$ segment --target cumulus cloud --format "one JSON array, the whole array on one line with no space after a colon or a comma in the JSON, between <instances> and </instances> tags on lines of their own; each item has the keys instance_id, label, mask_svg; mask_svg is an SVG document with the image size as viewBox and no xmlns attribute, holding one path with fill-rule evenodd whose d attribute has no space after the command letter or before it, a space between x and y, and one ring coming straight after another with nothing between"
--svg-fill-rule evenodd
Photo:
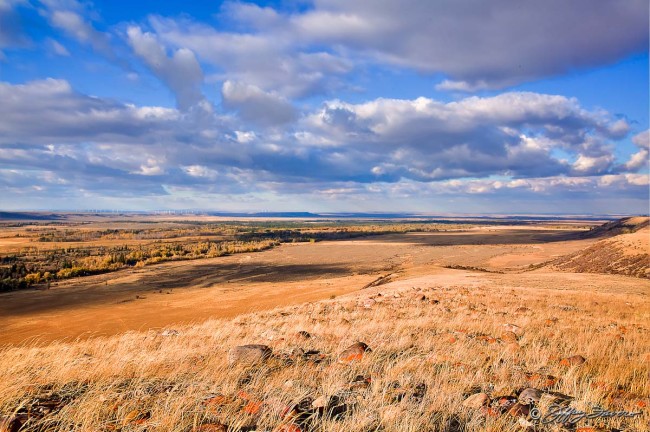
<instances>
[{"instance_id":1,"label":"cumulus cloud","mask_svg":"<svg viewBox=\"0 0 650 432\"><path fill-rule=\"evenodd\" d=\"M177 20L154 16L150 18L150 24L159 38L164 42L174 47L185 47L194 51L204 61L224 71L217 78L248 83L265 91L273 91L287 98L300 98L320 93L326 93L343 85L338 78L350 72L353 67L352 62L329 52L308 47L302 48L295 34L285 33L285 30L265 28L257 32L230 32L220 31L210 26L186 20ZM255 26L271 26L268 21L273 21L273 12L258 12L263 10L254 5L237 5L231 4L228 10L233 18L251 19ZM262 18L253 15L271 15Z\"/></svg>"},{"instance_id":2,"label":"cumulus cloud","mask_svg":"<svg viewBox=\"0 0 650 432\"><path fill-rule=\"evenodd\" d=\"M88 13L86 6L74 0L40 0L44 7L41 11L41 14L46 17L50 24L81 44L89 46L98 53L125 68L125 63L117 57L111 43L111 38L110 34L96 29L92 21L87 17Z\"/></svg>"},{"instance_id":3,"label":"cumulus cloud","mask_svg":"<svg viewBox=\"0 0 650 432\"><path fill-rule=\"evenodd\" d=\"M471 91L487 87L502 87L537 78L559 74L575 69L610 63L634 53L648 51L648 2L643 0L633 0L625 2L580 0L569 2L558 0L545 1L525 0L515 7L507 0L484 2L479 0L467 2L447 1L436 2L375 0L346 1L342 0L318 0L312 10L291 16L290 21L302 38L319 43L337 44L375 56L378 60L411 67L426 72L441 72L453 78L440 85L441 89Z\"/></svg>"},{"instance_id":4,"label":"cumulus cloud","mask_svg":"<svg viewBox=\"0 0 650 432\"><path fill-rule=\"evenodd\" d=\"M265 92L258 87L240 82L227 81L223 84L222 91L223 106L228 109L237 111L243 120L259 125L268 126L280 125L294 120L296 116L296 111L290 102L286 99L274 93Z\"/></svg>"},{"instance_id":5,"label":"cumulus cloud","mask_svg":"<svg viewBox=\"0 0 650 432\"><path fill-rule=\"evenodd\" d=\"M492 194L550 194L561 192L590 195L597 188L638 197L647 192L647 175L627 170L615 162L613 151L619 121L601 112L585 111L575 99L532 93L509 93L487 98L473 97L447 103L425 98L409 100L379 99L357 104L333 100L282 125L273 117L266 121L274 127L248 128L251 122L234 116L209 113L201 117L175 109L150 106L136 106L79 94L66 81L50 79L18 85L0 83L0 181L5 189L47 192L73 196L73 192L113 196L186 196L189 191L245 197L252 193L297 194L333 199L347 194L361 202L374 196L386 199L458 194L481 196ZM224 89L242 110L252 100L270 95L248 85ZM648 144L642 133L632 138L644 151ZM267 111L278 111L277 100L271 97Z\"/></svg>"},{"instance_id":6,"label":"cumulus cloud","mask_svg":"<svg viewBox=\"0 0 650 432\"><path fill-rule=\"evenodd\" d=\"M201 85L203 81L203 72L193 52L186 48L179 48L169 58L164 47L159 43L155 35L142 31L138 26L130 26L127 30L128 40L135 53L144 61L154 74L160 78L171 90L175 94L178 106L182 111L198 104L204 100L201 90Z\"/></svg>"},{"instance_id":7,"label":"cumulus cloud","mask_svg":"<svg viewBox=\"0 0 650 432\"><path fill-rule=\"evenodd\" d=\"M437 85L438 90L466 92L505 87L582 68L612 63L633 54L648 52L648 3L643 0L632 0L624 2L580 0L569 2L558 0L545 1L525 0L515 8L508 0L459 2L455 1L427 2L412 0L397 2L390 0L317 0L312 7L292 12L285 12L248 3L231 2L224 4L220 17L229 24L229 32L183 18L173 19L156 16L150 17L150 24L162 41L173 46L190 48L206 61L223 71L222 78L250 83L267 91L276 91L287 97L301 97L324 92L343 85L339 78L368 63L406 67L430 74L442 73L449 78Z\"/></svg>"},{"instance_id":8,"label":"cumulus cloud","mask_svg":"<svg viewBox=\"0 0 650 432\"><path fill-rule=\"evenodd\" d=\"M636 135L632 138L632 142L639 148L639 151L631 155L629 160L624 165L624 169L628 171L636 171L642 168L647 168L650 162L649 158L650 156L650 130L646 130Z\"/></svg>"}]
</instances>

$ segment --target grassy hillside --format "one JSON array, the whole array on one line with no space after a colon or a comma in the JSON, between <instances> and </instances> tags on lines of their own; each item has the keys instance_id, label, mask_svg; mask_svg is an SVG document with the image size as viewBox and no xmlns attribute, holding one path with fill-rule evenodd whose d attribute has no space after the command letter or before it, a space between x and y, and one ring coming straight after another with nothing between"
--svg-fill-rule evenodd
<instances>
[{"instance_id":1,"label":"grassy hillside","mask_svg":"<svg viewBox=\"0 0 650 432\"><path fill-rule=\"evenodd\" d=\"M191 326L36 347L7 348L0 352L0 412L6 416L5 425L25 423L22 430L39 431L253 431L521 431L530 426L529 406L515 404L523 389L532 386L546 395L540 404L560 396L577 409L588 410L593 403L608 409L641 412L642 416L580 421L579 427L601 424L608 428L578 430L647 430L648 421L650 344L649 331L650 306L644 293L633 290L641 281L616 276L551 274L505 275L478 275L472 272L446 270L437 276L423 276L364 290L357 295ZM266 344L274 353L257 364L228 363L230 349L243 344ZM340 354L357 340L366 343L371 350L357 355ZM572 355L585 357L585 363L569 359Z\"/></svg>"}]
</instances>

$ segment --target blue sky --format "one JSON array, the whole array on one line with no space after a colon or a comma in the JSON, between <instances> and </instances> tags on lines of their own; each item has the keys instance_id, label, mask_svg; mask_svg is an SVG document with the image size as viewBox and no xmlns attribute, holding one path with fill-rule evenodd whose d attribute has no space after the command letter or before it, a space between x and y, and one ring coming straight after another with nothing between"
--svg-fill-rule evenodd
<instances>
[{"instance_id":1,"label":"blue sky","mask_svg":"<svg viewBox=\"0 0 650 432\"><path fill-rule=\"evenodd\" d=\"M518 1L440 1L336 0L253 2L128 2L61 0L0 0L0 209L203 209L227 211L398 211L438 213L648 213L648 2L633 0Z\"/></svg>"}]
</instances>

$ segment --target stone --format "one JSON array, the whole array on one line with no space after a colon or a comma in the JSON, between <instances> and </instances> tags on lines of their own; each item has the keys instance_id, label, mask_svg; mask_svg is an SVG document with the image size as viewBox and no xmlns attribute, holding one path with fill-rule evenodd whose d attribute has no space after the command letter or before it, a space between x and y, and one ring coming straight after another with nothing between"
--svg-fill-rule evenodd
<instances>
[{"instance_id":1,"label":"stone","mask_svg":"<svg viewBox=\"0 0 650 432\"><path fill-rule=\"evenodd\" d=\"M561 365L570 367L573 366L577 366L581 365L586 362L586 360L583 356L579 355L575 355L573 356L567 357L559 361Z\"/></svg>"},{"instance_id":2,"label":"stone","mask_svg":"<svg viewBox=\"0 0 650 432\"><path fill-rule=\"evenodd\" d=\"M534 388L526 388L519 394L518 399L519 403L526 405L535 404L539 403L543 393L541 390Z\"/></svg>"},{"instance_id":3,"label":"stone","mask_svg":"<svg viewBox=\"0 0 650 432\"><path fill-rule=\"evenodd\" d=\"M312 403L312 407L315 409L323 409L327 408L329 399L325 396L319 396L319 397L315 399Z\"/></svg>"},{"instance_id":4,"label":"stone","mask_svg":"<svg viewBox=\"0 0 650 432\"><path fill-rule=\"evenodd\" d=\"M272 356L272 351L268 346L259 344L250 344L235 347L230 350L228 354L228 362L230 366L240 363L245 364L253 364L262 362Z\"/></svg>"},{"instance_id":5,"label":"stone","mask_svg":"<svg viewBox=\"0 0 650 432\"><path fill-rule=\"evenodd\" d=\"M508 411L508 414L515 417L523 417L525 418L529 416L530 412L530 406L519 403L515 403Z\"/></svg>"},{"instance_id":6,"label":"stone","mask_svg":"<svg viewBox=\"0 0 650 432\"><path fill-rule=\"evenodd\" d=\"M560 405L568 405L574 398L565 394L557 392L545 392L541 397L539 403L541 406Z\"/></svg>"},{"instance_id":7,"label":"stone","mask_svg":"<svg viewBox=\"0 0 650 432\"><path fill-rule=\"evenodd\" d=\"M344 364L350 363L356 361L360 361L364 356L366 352L372 352L368 345L362 342L356 342L341 353L338 358L338 362Z\"/></svg>"},{"instance_id":8,"label":"stone","mask_svg":"<svg viewBox=\"0 0 650 432\"><path fill-rule=\"evenodd\" d=\"M489 404L490 400L489 396L485 393L477 393L470 396L463 401L462 405L467 408L478 409Z\"/></svg>"},{"instance_id":9,"label":"stone","mask_svg":"<svg viewBox=\"0 0 650 432\"><path fill-rule=\"evenodd\" d=\"M509 324L503 324L503 327L504 331L509 331L514 333L519 337L523 336L524 331L521 327L514 324L513 324L507 323Z\"/></svg>"},{"instance_id":10,"label":"stone","mask_svg":"<svg viewBox=\"0 0 650 432\"><path fill-rule=\"evenodd\" d=\"M518 341L518 337L515 332L510 331L506 331L501 335L501 339L505 342L512 342L517 343Z\"/></svg>"}]
</instances>

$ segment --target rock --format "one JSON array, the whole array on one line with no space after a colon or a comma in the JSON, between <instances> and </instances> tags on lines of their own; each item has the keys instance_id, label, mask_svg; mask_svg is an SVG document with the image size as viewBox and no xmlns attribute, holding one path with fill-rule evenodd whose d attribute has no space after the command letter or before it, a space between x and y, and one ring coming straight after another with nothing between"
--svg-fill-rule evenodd
<instances>
[{"instance_id":1,"label":"rock","mask_svg":"<svg viewBox=\"0 0 650 432\"><path fill-rule=\"evenodd\" d=\"M462 405L467 408L478 409L489 404L490 400L489 396L485 393L477 393L470 396L463 401Z\"/></svg>"},{"instance_id":2,"label":"rock","mask_svg":"<svg viewBox=\"0 0 650 432\"><path fill-rule=\"evenodd\" d=\"M501 339L505 342L512 342L517 343L518 341L518 337L515 332L510 331L506 331L501 335Z\"/></svg>"},{"instance_id":3,"label":"rock","mask_svg":"<svg viewBox=\"0 0 650 432\"><path fill-rule=\"evenodd\" d=\"M325 396L319 396L319 397L315 399L312 403L312 407L315 409L325 409L328 405L328 400L330 399Z\"/></svg>"},{"instance_id":4,"label":"rock","mask_svg":"<svg viewBox=\"0 0 650 432\"><path fill-rule=\"evenodd\" d=\"M228 362L230 366L232 366L238 363L251 364L262 362L272 356L272 351L268 346L259 344L250 344L248 345L238 346L231 349L228 354Z\"/></svg>"},{"instance_id":5,"label":"rock","mask_svg":"<svg viewBox=\"0 0 650 432\"><path fill-rule=\"evenodd\" d=\"M527 418L530 413L530 406L519 403L515 403L508 411L508 414L515 417L522 417Z\"/></svg>"},{"instance_id":6,"label":"rock","mask_svg":"<svg viewBox=\"0 0 650 432\"><path fill-rule=\"evenodd\" d=\"M508 323L509 324L503 324L502 328L503 326L504 331L509 331L514 333L519 337L523 336L524 331L522 328L516 325Z\"/></svg>"},{"instance_id":7,"label":"rock","mask_svg":"<svg viewBox=\"0 0 650 432\"><path fill-rule=\"evenodd\" d=\"M539 403L541 406L560 405L568 405L574 398L565 394L557 392L545 392L541 397Z\"/></svg>"},{"instance_id":8,"label":"rock","mask_svg":"<svg viewBox=\"0 0 650 432\"><path fill-rule=\"evenodd\" d=\"M254 415L259 414L264 404L261 402L253 400L249 400L247 404L244 406L242 410L247 414Z\"/></svg>"},{"instance_id":9,"label":"rock","mask_svg":"<svg viewBox=\"0 0 650 432\"><path fill-rule=\"evenodd\" d=\"M359 361L362 359L366 352L372 352L368 345L362 342L356 342L341 353L338 358L338 362L344 364L350 363L354 361Z\"/></svg>"},{"instance_id":10,"label":"rock","mask_svg":"<svg viewBox=\"0 0 650 432\"><path fill-rule=\"evenodd\" d=\"M503 396L495 397L492 402L491 406L498 409L501 412L506 412L517 403L517 398L513 396L507 395L509 396Z\"/></svg>"},{"instance_id":11,"label":"rock","mask_svg":"<svg viewBox=\"0 0 650 432\"><path fill-rule=\"evenodd\" d=\"M586 359L580 355L574 355L574 356L564 358L564 359L560 360L561 365L570 367L571 366L578 366L586 362Z\"/></svg>"},{"instance_id":12,"label":"rock","mask_svg":"<svg viewBox=\"0 0 650 432\"><path fill-rule=\"evenodd\" d=\"M543 393L542 391L535 388L526 388L519 394L518 399L519 403L524 405L537 404L540 400Z\"/></svg>"},{"instance_id":13,"label":"rock","mask_svg":"<svg viewBox=\"0 0 650 432\"><path fill-rule=\"evenodd\" d=\"M526 313L530 311L531 311L531 309L526 307L520 307L515 310L516 313Z\"/></svg>"},{"instance_id":14,"label":"rock","mask_svg":"<svg viewBox=\"0 0 650 432\"><path fill-rule=\"evenodd\" d=\"M362 304L364 308L369 309L373 307L377 302L373 299L366 299Z\"/></svg>"}]
</instances>

